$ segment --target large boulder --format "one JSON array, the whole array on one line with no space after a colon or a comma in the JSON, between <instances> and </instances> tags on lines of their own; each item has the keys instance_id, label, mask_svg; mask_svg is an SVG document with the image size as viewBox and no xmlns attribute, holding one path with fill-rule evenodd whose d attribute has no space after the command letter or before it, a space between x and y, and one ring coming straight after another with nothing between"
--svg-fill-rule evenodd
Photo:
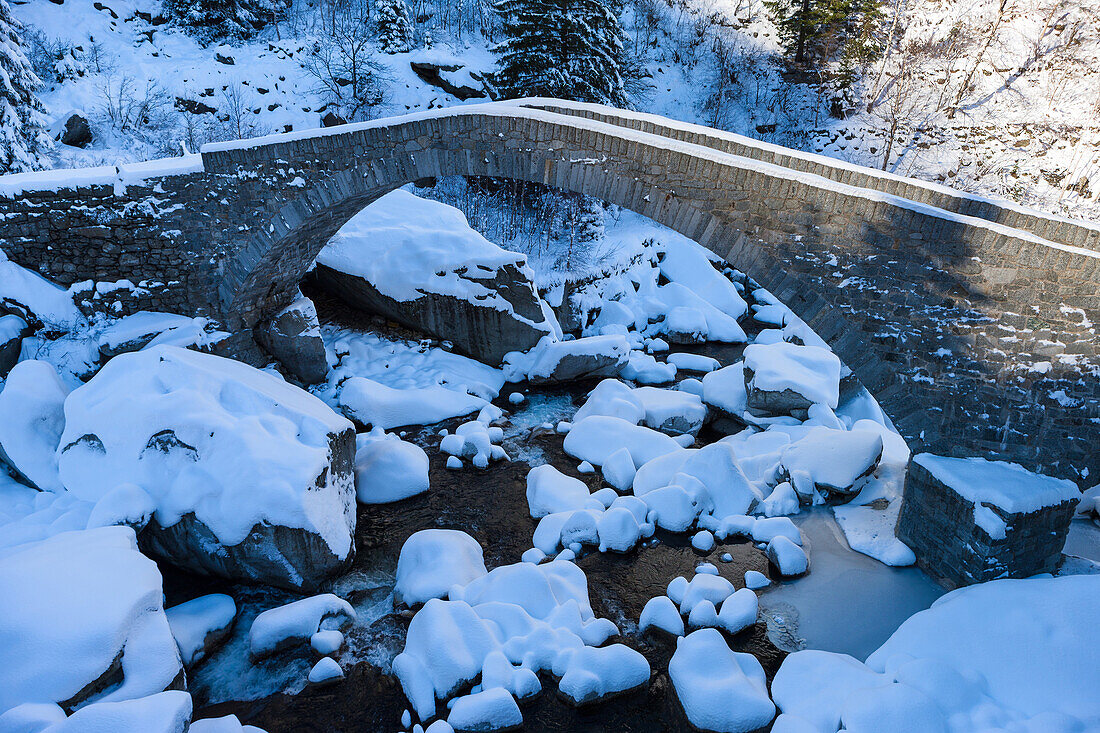
<instances>
[{"instance_id":1,"label":"large boulder","mask_svg":"<svg viewBox=\"0 0 1100 733\"><path fill-rule=\"evenodd\" d=\"M183 664L164 611L161 576L156 564L139 553L133 529L115 526L65 533L10 549L0 560L0 714L22 703L57 704L69 710L83 703L131 700L183 685Z\"/></svg>"},{"instance_id":2,"label":"large boulder","mask_svg":"<svg viewBox=\"0 0 1100 733\"><path fill-rule=\"evenodd\" d=\"M27 329L27 323L21 318L15 315L2 315L0 319L0 379L4 379L18 361L21 352L22 338Z\"/></svg>"},{"instance_id":3,"label":"large boulder","mask_svg":"<svg viewBox=\"0 0 1100 733\"><path fill-rule=\"evenodd\" d=\"M629 344L624 336L617 334L609 334L564 341L548 338L543 340L533 349L525 353L509 353L503 366L506 379L513 382L525 379L535 384L568 382L583 379L616 376L628 362L631 352Z\"/></svg>"},{"instance_id":4,"label":"large boulder","mask_svg":"<svg viewBox=\"0 0 1100 733\"><path fill-rule=\"evenodd\" d=\"M744 375L747 393L747 407L772 415L794 415L803 413L815 404L823 404L832 409L838 406L842 366L838 357L826 348L782 342L750 344L744 351Z\"/></svg>"},{"instance_id":5,"label":"large boulder","mask_svg":"<svg viewBox=\"0 0 1100 733\"><path fill-rule=\"evenodd\" d=\"M525 256L503 250L472 229L463 214L455 208L398 189L377 200L348 222L320 253L314 273L319 284L354 307L382 315L408 327L454 343L455 349L486 363L499 364L508 352L530 350L545 336L560 333L551 308L538 296Z\"/></svg>"},{"instance_id":6,"label":"large boulder","mask_svg":"<svg viewBox=\"0 0 1100 733\"><path fill-rule=\"evenodd\" d=\"M15 365L8 375L0 396L0 461L9 465L22 480L41 491L61 491L62 487L58 474L56 452L64 425L63 404L69 392L50 363L37 360L26 360Z\"/></svg>"},{"instance_id":7,"label":"large boulder","mask_svg":"<svg viewBox=\"0 0 1100 733\"><path fill-rule=\"evenodd\" d=\"M352 424L313 396L273 375L235 361L171 346L157 346L113 358L91 381L72 392L65 402L65 430L59 443L58 462L62 484L76 497L95 502L124 482L137 485L151 497L157 510L141 536L143 549L172 563L194 571L311 592L352 559L355 522L354 461L355 436Z\"/></svg>"},{"instance_id":8,"label":"large boulder","mask_svg":"<svg viewBox=\"0 0 1100 733\"><path fill-rule=\"evenodd\" d=\"M324 343L322 339L316 309L312 301L302 296L254 330L255 339L292 374L306 384L317 384L326 380L328 367Z\"/></svg>"}]
</instances>

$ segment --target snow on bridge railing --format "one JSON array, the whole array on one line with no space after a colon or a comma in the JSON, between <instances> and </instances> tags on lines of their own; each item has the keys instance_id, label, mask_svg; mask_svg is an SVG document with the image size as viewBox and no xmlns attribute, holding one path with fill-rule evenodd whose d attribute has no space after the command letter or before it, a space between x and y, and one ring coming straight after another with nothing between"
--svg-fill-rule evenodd
<instances>
[{"instance_id":1,"label":"snow on bridge railing","mask_svg":"<svg viewBox=\"0 0 1100 733\"><path fill-rule=\"evenodd\" d=\"M1045 223L1038 235L1049 239L1047 231L1054 224L1066 225L1081 231L1071 242L1068 238L1059 238L1065 244L1078 244L1092 238L1100 247L1100 222L1075 219L1025 206L1011 200L972 193L934 182L903 176L836 158L786 147L731 132L673 119L654 114L621 109L602 105L547 98L532 97L506 102L514 105L565 113L599 116L614 124L615 119L628 123L668 129L687 136L716 138L769 156L780 156L829 169L830 173L822 174L833 181L843 172L863 177L867 180L856 185L886 192L890 184L921 189L935 195L959 200L965 204L983 205ZM1005 225L1022 228L1019 222Z\"/></svg>"},{"instance_id":2,"label":"snow on bridge railing","mask_svg":"<svg viewBox=\"0 0 1100 733\"><path fill-rule=\"evenodd\" d=\"M0 176L0 197L15 198L33 192L69 190L99 186L112 186L117 195L123 195L128 185L142 185L148 179L203 172L203 165L200 154L192 154L170 158L165 158L113 166L103 166L83 168L46 170Z\"/></svg>"}]
</instances>

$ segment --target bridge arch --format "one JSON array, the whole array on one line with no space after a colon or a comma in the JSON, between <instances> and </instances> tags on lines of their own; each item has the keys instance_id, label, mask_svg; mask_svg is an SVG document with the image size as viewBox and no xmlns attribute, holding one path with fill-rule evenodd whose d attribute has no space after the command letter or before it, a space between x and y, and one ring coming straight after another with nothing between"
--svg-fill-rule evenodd
<instances>
[{"instance_id":1,"label":"bridge arch","mask_svg":"<svg viewBox=\"0 0 1100 733\"><path fill-rule=\"evenodd\" d=\"M796 153L750 156L751 141L730 142L723 134L609 109L522 102L477 105L332 128L207 146L186 172L150 176L130 184L121 170L107 183L39 192L0 201L0 243L16 260L63 280L81 277L155 277L166 282L165 308L211 314L241 335L287 301L316 255L339 227L375 198L412 180L449 175L480 175L534 181L602 198L642 214L703 244L777 296L827 341L877 399L912 445L950 454L1000 455L1062 476L1100 473L1100 386L1086 375L1100 366L1094 323L1100 322L1100 259L1095 228L972 201L915 183L888 179ZM45 251L60 238L75 239L92 247L69 246L66 270ZM116 264L95 237L122 240ZM152 206L157 213L133 225L137 204ZM42 219L41 207L64 208L64 216ZM110 226L112 214L130 227Z\"/></svg>"}]
</instances>

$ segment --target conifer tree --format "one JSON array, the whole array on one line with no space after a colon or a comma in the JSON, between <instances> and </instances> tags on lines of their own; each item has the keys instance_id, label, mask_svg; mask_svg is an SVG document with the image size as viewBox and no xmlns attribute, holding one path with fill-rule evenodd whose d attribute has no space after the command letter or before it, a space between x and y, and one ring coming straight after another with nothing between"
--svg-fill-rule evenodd
<instances>
[{"instance_id":1,"label":"conifer tree","mask_svg":"<svg viewBox=\"0 0 1100 733\"><path fill-rule=\"evenodd\" d=\"M166 0L165 6L169 17L180 27L204 43L219 41L238 41L250 39L266 24L272 21L287 8L288 0Z\"/></svg>"},{"instance_id":2,"label":"conifer tree","mask_svg":"<svg viewBox=\"0 0 1100 733\"><path fill-rule=\"evenodd\" d=\"M883 16L881 0L765 0L765 4L774 17L784 49L796 65L814 69L828 62L847 64L868 60L880 51L877 29Z\"/></svg>"},{"instance_id":3,"label":"conifer tree","mask_svg":"<svg viewBox=\"0 0 1100 733\"><path fill-rule=\"evenodd\" d=\"M497 86L507 97L544 96L587 102L624 106L627 102L623 79L624 55L624 37L615 7L604 0L498 0L493 8L501 18L506 39L494 49L498 56L499 71L495 78Z\"/></svg>"},{"instance_id":4,"label":"conifer tree","mask_svg":"<svg viewBox=\"0 0 1100 733\"><path fill-rule=\"evenodd\" d=\"M45 155L51 143L45 124L42 105L33 93L41 84L24 52L20 36L21 27L13 17L7 0L0 0L0 86L0 173L14 173L40 169L45 166Z\"/></svg>"},{"instance_id":5,"label":"conifer tree","mask_svg":"<svg viewBox=\"0 0 1100 733\"><path fill-rule=\"evenodd\" d=\"M409 15L409 7L404 0L376 0L375 7L375 22L380 46L382 51L388 54L404 53L410 51L414 46L414 31Z\"/></svg>"}]
</instances>

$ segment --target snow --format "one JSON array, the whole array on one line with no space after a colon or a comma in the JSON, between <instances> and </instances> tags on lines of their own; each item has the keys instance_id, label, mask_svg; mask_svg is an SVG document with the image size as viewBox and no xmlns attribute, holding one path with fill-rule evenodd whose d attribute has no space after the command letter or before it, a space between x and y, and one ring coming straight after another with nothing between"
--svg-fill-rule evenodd
<instances>
[{"instance_id":1,"label":"snow","mask_svg":"<svg viewBox=\"0 0 1100 733\"><path fill-rule=\"evenodd\" d=\"M649 600L644 607L639 618L639 631L644 632L650 628L656 628L674 636L683 636L685 632L684 621L674 602L667 596L658 596Z\"/></svg>"},{"instance_id":2,"label":"snow","mask_svg":"<svg viewBox=\"0 0 1100 733\"><path fill-rule=\"evenodd\" d=\"M112 702L100 702L79 709L62 722L43 728L32 728L38 733L182 733L186 730L203 731L202 725L189 729L188 724L192 711L192 699L186 692L171 690L141 698Z\"/></svg>"},{"instance_id":3,"label":"snow","mask_svg":"<svg viewBox=\"0 0 1100 733\"><path fill-rule=\"evenodd\" d=\"M679 606L681 614L690 614L697 604L704 601L708 601L716 608L735 591L733 585L723 577L706 573L696 573L686 586ZM672 597L671 590L669 594Z\"/></svg>"},{"instance_id":4,"label":"snow","mask_svg":"<svg viewBox=\"0 0 1100 733\"><path fill-rule=\"evenodd\" d=\"M193 721L188 729L188 733L264 733L262 729L249 725L242 725L236 715L229 715L219 718L207 718Z\"/></svg>"},{"instance_id":5,"label":"snow","mask_svg":"<svg viewBox=\"0 0 1100 733\"><path fill-rule=\"evenodd\" d=\"M667 531L678 533L686 531L691 527L699 513L700 509L696 503L683 487L676 485L671 485L648 492L644 498L649 510L646 520Z\"/></svg>"},{"instance_id":6,"label":"snow","mask_svg":"<svg viewBox=\"0 0 1100 733\"><path fill-rule=\"evenodd\" d=\"M745 474L731 445L720 442L697 449L684 449L669 452L649 461L640 467L633 481L633 493L650 502L649 496L655 489L677 484L685 489L694 488L693 498L701 505L701 510L711 513L716 517L745 514L762 498L761 493Z\"/></svg>"},{"instance_id":7,"label":"snow","mask_svg":"<svg viewBox=\"0 0 1100 733\"><path fill-rule=\"evenodd\" d=\"M633 349L629 354L627 362L619 371L620 376L624 379L644 385L651 385L664 384L674 381L676 373L676 367L671 364L658 362L653 356Z\"/></svg>"},{"instance_id":8,"label":"snow","mask_svg":"<svg viewBox=\"0 0 1100 733\"><path fill-rule=\"evenodd\" d=\"M444 387L462 395L473 395L487 401L496 398L505 383L502 371L471 359L422 342L418 343L388 338L373 333L356 331L327 324L320 327L331 369L323 394L327 399L336 392L336 386L350 377L362 377L395 389ZM336 404L335 399L329 399L330 404Z\"/></svg>"},{"instance_id":9,"label":"snow","mask_svg":"<svg viewBox=\"0 0 1100 733\"><path fill-rule=\"evenodd\" d=\"M619 418L636 425L646 417L645 407L640 395L628 385L616 379L604 379L589 394L585 402L576 412L572 421L578 422L589 416L598 415Z\"/></svg>"},{"instance_id":10,"label":"snow","mask_svg":"<svg viewBox=\"0 0 1100 733\"><path fill-rule=\"evenodd\" d=\"M27 360L18 363L11 369L0 391L0 458L9 464L34 487L48 491L63 491L58 471L56 454L65 423L63 404L69 392L51 364L36 360Z\"/></svg>"},{"instance_id":11,"label":"snow","mask_svg":"<svg viewBox=\"0 0 1100 733\"><path fill-rule=\"evenodd\" d=\"M499 443L503 440L503 430L499 427L489 426L492 416L484 412L493 406L488 404L479 415L477 420L469 421L458 426L453 433L442 437L439 450L454 457L468 458L475 467L483 469L489 465L490 460L508 460L507 454Z\"/></svg>"},{"instance_id":12,"label":"snow","mask_svg":"<svg viewBox=\"0 0 1100 733\"><path fill-rule=\"evenodd\" d=\"M166 609L165 613L173 636L179 648L185 667L189 667L201 660L206 651L205 644L208 636L230 628L235 619L237 612L236 605L232 597L224 594L208 594Z\"/></svg>"},{"instance_id":13,"label":"snow","mask_svg":"<svg viewBox=\"0 0 1100 733\"><path fill-rule=\"evenodd\" d=\"M724 367L705 375L702 380L703 391L702 396L704 402L734 416L740 416L748 409L744 367L744 362L740 361L730 366Z\"/></svg>"},{"instance_id":14,"label":"snow","mask_svg":"<svg viewBox=\"0 0 1100 733\"><path fill-rule=\"evenodd\" d=\"M990 504L1009 514L1035 512L1045 507L1080 499L1080 491L1073 482L1033 473L1014 463L976 458L951 458L922 453L913 456L913 462L928 470L935 478L975 505Z\"/></svg>"},{"instance_id":15,"label":"snow","mask_svg":"<svg viewBox=\"0 0 1100 733\"><path fill-rule=\"evenodd\" d=\"M650 387L638 387L633 393L639 398L644 410L644 424L649 427L673 434L687 433L695 436L702 427L707 417L707 409L698 396L686 392Z\"/></svg>"},{"instance_id":16,"label":"snow","mask_svg":"<svg viewBox=\"0 0 1100 733\"><path fill-rule=\"evenodd\" d=\"M756 621L758 613L758 600L756 594L749 588L742 588L729 595L721 604L717 618L717 625L731 634L735 634L753 625Z\"/></svg>"},{"instance_id":17,"label":"snow","mask_svg":"<svg viewBox=\"0 0 1100 733\"><path fill-rule=\"evenodd\" d=\"M604 480L618 491L624 491L632 486L636 473L635 463L630 451L627 447L622 447L609 454L603 464L601 470Z\"/></svg>"},{"instance_id":18,"label":"snow","mask_svg":"<svg viewBox=\"0 0 1100 733\"><path fill-rule=\"evenodd\" d=\"M44 539L63 532L86 529L94 505L76 498L66 492L61 493L41 492L19 483L0 470L0 545L0 555L4 549Z\"/></svg>"},{"instance_id":19,"label":"snow","mask_svg":"<svg viewBox=\"0 0 1100 733\"><path fill-rule=\"evenodd\" d=\"M776 708L769 697L764 672L759 662L750 654L731 651L720 633L716 629L704 628L693 632L677 641L676 649L669 663L669 675L678 698L691 724L698 729L731 733L748 733L767 726L775 715Z\"/></svg>"},{"instance_id":20,"label":"snow","mask_svg":"<svg viewBox=\"0 0 1100 733\"><path fill-rule=\"evenodd\" d=\"M426 387L394 388L364 377L351 377L341 384L338 398L341 409L351 418L360 423L376 428L391 429L404 426L432 424L478 411L489 403L483 398L435 385Z\"/></svg>"},{"instance_id":21,"label":"snow","mask_svg":"<svg viewBox=\"0 0 1100 733\"><path fill-rule=\"evenodd\" d=\"M799 510L799 498L790 482L782 482L775 487L766 499L762 503L763 512L768 517L776 517L797 514Z\"/></svg>"},{"instance_id":22,"label":"snow","mask_svg":"<svg viewBox=\"0 0 1100 733\"><path fill-rule=\"evenodd\" d=\"M59 467L63 485L79 498L94 502L124 482L135 483L157 502L156 522L168 528L192 511L227 547L243 542L256 524L265 523L309 530L323 539L338 558L350 555L354 514L350 505L351 488L329 469L333 458L328 438L350 429L350 423L307 392L240 362L164 345L115 357L88 383L72 392L65 401L65 430L60 441ZM148 444L169 429L177 447L147 452ZM329 477L325 486L315 484L322 473Z\"/></svg>"},{"instance_id":23,"label":"snow","mask_svg":"<svg viewBox=\"0 0 1100 733\"><path fill-rule=\"evenodd\" d=\"M798 576L808 571L809 567L808 558L804 550L785 536L779 535L770 541L767 548L768 559L779 571L785 577Z\"/></svg>"},{"instance_id":24,"label":"snow","mask_svg":"<svg viewBox=\"0 0 1100 733\"><path fill-rule=\"evenodd\" d=\"M344 678L344 673L338 662L328 656L324 656L312 667L308 675L308 682L315 684L323 684L332 682Z\"/></svg>"},{"instance_id":25,"label":"snow","mask_svg":"<svg viewBox=\"0 0 1100 733\"><path fill-rule=\"evenodd\" d=\"M428 457L422 448L377 428L369 433L361 434L356 436L355 475L357 501L366 504L374 504L398 501L427 491L429 487L428 471L429 467Z\"/></svg>"},{"instance_id":26,"label":"snow","mask_svg":"<svg viewBox=\"0 0 1100 733\"><path fill-rule=\"evenodd\" d=\"M960 589L940 598L931 608L913 615L863 664L846 655L805 650L787 657L775 678L772 691L781 710L805 718L819 731L837 731L842 724L849 730L866 730L868 718L887 722L904 713L899 730L942 730L959 733L992 727L1008 730L1082 730L1100 724L1100 713L1092 693L1100 673L1093 659L1098 632L1090 621L1097 611L1099 576L1039 577L1023 580L999 580Z\"/></svg>"},{"instance_id":27,"label":"snow","mask_svg":"<svg viewBox=\"0 0 1100 733\"><path fill-rule=\"evenodd\" d=\"M39 320L52 329L63 330L74 328L83 323L84 318L74 304L71 293L9 260L5 252L0 249L0 302L8 308L15 307L20 315L28 315ZM0 190L13 177L4 175L0 180Z\"/></svg>"},{"instance_id":28,"label":"snow","mask_svg":"<svg viewBox=\"0 0 1100 733\"><path fill-rule=\"evenodd\" d=\"M623 693L647 684L650 677L650 666L642 654L622 644L614 644L598 648L588 646L567 650L554 662L554 674L560 674L559 690L572 704L579 705L598 701L610 696Z\"/></svg>"},{"instance_id":29,"label":"snow","mask_svg":"<svg viewBox=\"0 0 1100 733\"><path fill-rule=\"evenodd\" d=\"M615 334L582 337L565 341L545 336L534 348L526 352L511 352L505 356L503 368L506 381L517 382L525 379L537 382L546 381L554 377L562 377L559 368L572 372L576 363L591 362L592 367L598 367L597 371L591 372L591 376L605 376L619 372L632 353L629 344L623 336ZM583 369L578 373L583 377L589 374ZM564 377L569 378L575 375L568 373Z\"/></svg>"},{"instance_id":30,"label":"snow","mask_svg":"<svg viewBox=\"0 0 1100 733\"><path fill-rule=\"evenodd\" d=\"M774 518L757 518L752 525L752 538L754 542L763 543L770 543L776 538L781 536L797 545L802 545L802 538L801 533L797 526L787 517L776 517Z\"/></svg>"},{"instance_id":31,"label":"snow","mask_svg":"<svg viewBox=\"0 0 1100 733\"><path fill-rule=\"evenodd\" d=\"M740 319L747 312L748 307L733 283L712 265L716 256L689 240L673 237L659 246L659 270L669 281L683 285L715 308L735 320Z\"/></svg>"},{"instance_id":32,"label":"snow","mask_svg":"<svg viewBox=\"0 0 1100 733\"><path fill-rule=\"evenodd\" d=\"M447 717L447 723L457 731L489 731L509 729L521 725L523 721L521 712L514 698L503 688L495 687L484 691L457 698Z\"/></svg>"},{"instance_id":33,"label":"snow","mask_svg":"<svg viewBox=\"0 0 1100 733\"><path fill-rule=\"evenodd\" d=\"M161 577L156 565L138 552L135 533L128 527L107 527L66 533L12 548L0 555L0 713L22 703L50 703L68 701L106 672L120 658L122 683L90 695L93 701L127 700L151 695L167 688L181 671L180 655L163 609Z\"/></svg>"},{"instance_id":34,"label":"snow","mask_svg":"<svg viewBox=\"0 0 1100 733\"><path fill-rule=\"evenodd\" d=\"M666 362L672 364L680 371L703 373L708 373L717 370L720 366L720 362L714 358L703 355L683 352L678 352L674 353L669 353L666 357Z\"/></svg>"},{"instance_id":35,"label":"snow","mask_svg":"<svg viewBox=\"0 0 1100 733\"><path fill-rule=\"evenodd\" d=\"M635 465L641 465L656 457L681 450L680 446L671 437L646 427L634 425L620 418L594 415L574 423L564 441L564 451L577 458L601 467L607 459L622 447L627 449Z\"/></svg>"},{"instance_id":36,"label":"snow","mask_svg":"<svg viewBox=\"0 0 1100 733\"><path fill-rule=\"evenodd\" d=\"M515 405L520 405L527 399L522 393L518 392L513 392L508 395L509 403Z\"/></svg>"},{"instance_id":37,"label":"snow","mask_svg":"<svg viewBox=\"0 0 1100 733\"><path fill-rule=\"evenodd\" d=\"M320 252L317 262L340 272L362 277L382 294L400 302L416 301L427 292L450 296L512 314L516 319L551 332L545 320L534 323L515 313L512 304L493 288L478 281L477 273L488 279L503 266L514 266L534 281L534 273L527 267L524 255L509 252L490 242L469 226L465 216L454 207L398 189L384 195L368 205L348 221Z\"/></svg>"},{"instance_id":38,"label":"snow","mask_svg":"<svg viewBox=\"0 0 1100 733\"><path fill-rule=\"evenodd\" d=\"M599 552L626 552L633 548L641 538L642 530L636 517L630 510L620 506L609 509L602 513L596 523L599 540Z\"/></svg>"},{"instance_id":39,"label":"snow","mask_svg":"<svg viewBox=\"0 0 1100 733\"><path fill-rule=\"evenodd\" d=\"M804 436L782 450L782 465L791 479L794 489L803 496L810 496L815 488L825 492L853 493L859 489L858 481L869 474L877 466L883 451L883 439L878 432L866 430L845 431L815 426Z\"/></svg>"},{"instance_id":40,"label":"snow","mask_svg":"<svg viewBox=\"0 0 1100 733\"><path fill-rule=\"evenodd\" d=\"M344 643L344 636L341 631L334 629L326 629L317 632L310 637L310 646L313 651L320 655L325 656L333 655L341 649Z\"/></svg>"},{"instance_id":41,"label":"snow","mask_svg":"<svg viewBox=\"0 0 1100 733\"><path fill-rule=\"evenodd\" d=\"M446 529L428 529L416 532L404 542L398 560L394 590L395 603L411 606L419 605L432 598L443 598L454 584L463 585L487 574L484 562L482 548L475 539L462 531Z\"/></svg>"},{"instance_id":42,"label":"snow","mask_svg":"<svg viewBox=\"0 0 1100 733\"><path fill-rule=\"evenodd\" d=\"M718 619L717 610L715 604L709 600L703 600L695 604L688 615L687 624L688 628L693 630L703 628L715 628L718 624Z\"/></svg>"},{"instance_id":43,"label":"snow","mask_svg":"<svg viewBox=\"0 0 1100 733\"><path fill-rule=\"evenodd\" d=\"M715 545L714 535L710 532L706 530L701 530L692 536L691 543L693 548L701 552L709 552Z\"/></svg>"},{"instance_id":44,"label":"snow","mask_svg":"<svg viewBox=\"0 0 1100 733\"><path fill-rule=\"evenodd\" d=\"M805 397L810 403L822 403L834 409L838 406L841 371L841 362L830 350L814 346L804 346L783 342L768 344L751 344L744 349L744 368L753 373L748 387L771 392L793 391Z\"/></svg>"},{"instance_id":45,"label":"snow","mask_svg":"<svg viewBox=\"0 0 1100 733\"><path fill-rule=\"evenodd\" d=\"M526 495L531 516L537 519L555 513L583 509L589 506L591 497L587 486L580 480L563 474L552 466L547 464L533 468L528 472Z\"/></svg>"},{"instance_id":46,"label":"snow","mask_svg":"<svg viewBox=\"0 0 1100 733\"><path fill-rule=\"evenodd\" d=\"M334 628L339 629L353 622L357 616L354 608L346 601L330 593L326 593L306 598L262 612L253 621L248 634L250 655L254 659L261 659L289 646L307 642L318 630Z\"/></svg>"},{"instance_id":47,"label":"snow","mask_svg":"<svg viewBox=\"0 0 1100 733\"><path fill-rule=\"evenodd\" d=\"M750 570L745 572L745 584L747 588L754 590L767 587L772 582L764 574L754 570Z\"/></svg>"}]
</instances>

